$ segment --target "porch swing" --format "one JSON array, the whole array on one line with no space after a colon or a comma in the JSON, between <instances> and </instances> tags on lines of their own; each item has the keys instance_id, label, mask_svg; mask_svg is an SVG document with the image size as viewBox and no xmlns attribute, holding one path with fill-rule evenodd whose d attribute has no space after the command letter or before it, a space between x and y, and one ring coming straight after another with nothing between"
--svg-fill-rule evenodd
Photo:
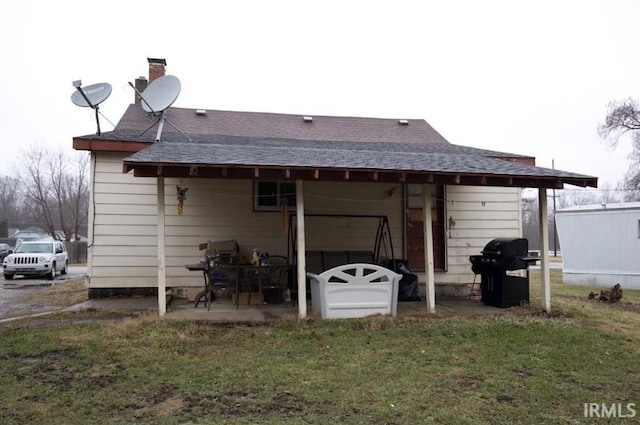
<instances>
[{"instance_id":1,"label":"porch swing","mask_svg":"<svg viewBox=\"0 0 640 425\"><path fill-rule=\"evenodd\" d=\"M374 245L372 251L325 251L306 251L306 271L318 274L324 271L340 265L356 263L367 263L380 265L393 269L396 262L388 219L385 215L328 214L305 214L304 217L352 218L359 219L378 220L378 223ZM297 230L295 224L295 214L291 213L288 219L288 226L287 251L290 264L289 285L292 295L292 300L297 299ZM307 283L307 293L309 293L308 282Z\"/></svg>"}]
</instances>

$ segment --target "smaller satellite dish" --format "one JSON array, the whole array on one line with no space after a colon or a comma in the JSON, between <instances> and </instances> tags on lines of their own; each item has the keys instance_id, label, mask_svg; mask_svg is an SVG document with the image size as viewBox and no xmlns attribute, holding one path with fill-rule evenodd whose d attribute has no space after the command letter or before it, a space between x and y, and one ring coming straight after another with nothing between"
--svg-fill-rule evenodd
<instances>
[{"instance_id":1,"label":"smaller satellite dish","mask_svg":"<svg viewBox=\"0 0 640 425\"><path fill-rule=\"evenodd\" d=\"M107 83L100 83L91 85L83 88L81 80L77 80L72 83L76 90L71 96L71 101L76 105L82 107L91 107L95 112L97 128L97 134L101 135L99 116L99 104L106 100L112 92L112 86Z\"/></svg>"},{"instance_id":2,"label":"smaller satellite dish","mask_svg":"<svg viewBox=\"0 0 640 425\"><path fill-rule=\"evenodd\" d=\"M151 83L141 95L142 101L141 103L144 110L151 113L160 112L164 111L174 103L180 93L181 87L180 80L176 77L171 75L167 75L158 78Z\"/></svg>"},{"instance_id":3,"label":"smaller satellite dish","mask_svg":"<svg viewBox=\"0 0 640 425\"><path fill-rule=\"evenodd\" d=\"M108 83L100 83L82 87L76 87L77 89L71 96L71 101L76 105L82 107L95 107L107 99L111 93L113 87Z\"/></svg>"}]
</instances>

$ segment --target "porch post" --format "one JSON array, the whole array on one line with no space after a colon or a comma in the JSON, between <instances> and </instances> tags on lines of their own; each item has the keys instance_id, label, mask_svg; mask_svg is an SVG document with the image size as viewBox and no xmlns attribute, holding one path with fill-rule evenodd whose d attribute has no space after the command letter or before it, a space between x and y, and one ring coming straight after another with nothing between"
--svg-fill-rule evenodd
<instances>
[{"instance_id":1,"label":"porch post","mask_svg":"<svg viewBox=\"0 0 640 425\"><path fill-rule=\"evenodd\" d=\"M296 242L297 248L297 271L298 293L298 317L302 319L307 316L306 283L306 260L305 253L306 251L304 213L304 199L303 180L296 180L296 230L297 238Z\"/></svg>"},{"instance_id":2,"label":"porch post","mask_svg":"<svg viewBox=\"0 0 640 425\"><path fill-rule=\"evenodd\" d=\"M433 239L431 204L431 185L425 184L423 187L423 209L424 215L423 219L424 229L424 242L425 264L426 292L426 299L428 311L435 314L435 287L434 264Z\"/></svg>"},{"instance_id":3,"label":"porch post","mask_svg":"<svg viewBox=\"0 0 640 425\"><path fill-rule=\"evenodd\" d=\"M158 272L158 301L159 315L162 316L166 313L166 258L165 235L165 205L164 182L164 177L157 177L157 226Z\"/></svg>"},{"instance_id":4,"label":"porch post","mask_svg":"<svg viewBox=\"0 0 640 425\"><path fill-rule=\"evenodd\" d=\"M540 235L541 267L541 288L542 308L547 312L551 311L550 277L549 258L549 241L547 195L546 188L539 188L539 217Z\"/></svg>"}]
</instances>

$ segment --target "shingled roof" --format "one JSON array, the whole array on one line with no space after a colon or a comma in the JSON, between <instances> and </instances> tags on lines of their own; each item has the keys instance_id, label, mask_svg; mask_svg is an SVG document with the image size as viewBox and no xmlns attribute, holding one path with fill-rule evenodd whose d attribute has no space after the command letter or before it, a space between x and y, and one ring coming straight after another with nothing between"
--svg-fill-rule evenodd
<instances>
[{"instance_id":1,"label":"shingled roof","mask_svg":"<svg viewBox=\"0 0 640 425\"><path fill-rule=\"evenodd\" d=\"M184 108L168 108L160 141L155 142L158 117L145 113L139 105L130 105L113 132L74 138L74 148L79 149L136 152L124 160L124 172L134 171L134 176L148 176L271 179L305 179L351 181L402 181L419 183L456 184L562 188L565 183L583 186L597 186L597 178L578 174L538 167L533 157L480 149L451 144L425 121L420 119L391 119L323 116L223 111L202 111Z\"/></svg>"}]
</instances>

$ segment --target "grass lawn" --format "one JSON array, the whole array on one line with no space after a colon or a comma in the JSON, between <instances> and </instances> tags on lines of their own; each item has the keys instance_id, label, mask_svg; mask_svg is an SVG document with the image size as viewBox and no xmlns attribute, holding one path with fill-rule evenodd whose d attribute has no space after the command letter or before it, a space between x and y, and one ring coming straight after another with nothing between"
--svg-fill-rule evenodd
<instances>
[{"instance_id":1,"label":"grass lawn","mask_svg":"<svg viewBox=\"0 0 640 425\"><path fill-rule=\"evenodd\" d=\"M531 307L514 309L507 314L481 318L453 317L370 318L357 320L313 321L287 321L269 325L222 326L159 320L154 314L96 322L97 312L59 314L35 321L11 322L0 327L0 424L184 424L335 424L530 424L631 423L638 418L584 418L584 403L621 404L621 413L628 416L627 402L640 411L640 291L625 291L623 302L614 305L586 301L591 288L561 285L561 271L552 271L554 311L549 315L539 312L539 272L532 271Z\"/></svg>"}]
</instances>

